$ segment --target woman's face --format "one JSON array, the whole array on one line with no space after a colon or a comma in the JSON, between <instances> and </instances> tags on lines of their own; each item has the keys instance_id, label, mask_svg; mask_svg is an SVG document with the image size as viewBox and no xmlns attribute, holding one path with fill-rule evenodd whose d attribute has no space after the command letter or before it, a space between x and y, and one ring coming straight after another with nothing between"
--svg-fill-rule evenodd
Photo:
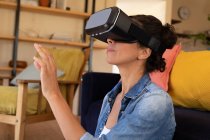
<instances>
[{"instance_id":1,"label":"woman's face","mask_svg":"<svg viewBox=\"0 0 210 140\"><path fill-rule=\"evenodd\" d=\"M141 52L141 48L140 48L138 43L124 43L112 40L113 39L107 39L108 44L107 51L107 62L111 64L116 65L127 64L132 63L138 60L139 52L140 50Z\"/></svg>"}]
</instances>

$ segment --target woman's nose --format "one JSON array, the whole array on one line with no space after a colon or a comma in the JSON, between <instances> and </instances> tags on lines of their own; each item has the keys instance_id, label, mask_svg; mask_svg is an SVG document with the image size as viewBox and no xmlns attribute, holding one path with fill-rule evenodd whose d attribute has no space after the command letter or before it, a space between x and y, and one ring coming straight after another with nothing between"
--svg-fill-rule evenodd
<instances>
[{"instance_id":1,"label":"woman's nose","mask_svg":"<svg viewBox=\"0 0 210 140\"><path fill-rule=\"evenodd\" d=\"M114 42L115 41L111 39L107 39L107 43L109 44L113 44Z\"/></svg>"}]
</instances>

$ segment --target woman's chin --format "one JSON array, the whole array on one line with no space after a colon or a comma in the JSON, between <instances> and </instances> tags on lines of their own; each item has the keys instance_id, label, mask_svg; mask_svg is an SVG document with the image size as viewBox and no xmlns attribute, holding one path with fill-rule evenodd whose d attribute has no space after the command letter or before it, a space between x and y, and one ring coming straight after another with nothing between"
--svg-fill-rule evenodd
<instances>
[{"instance_id":1,"label":"woman's chin","mask_svg":"<svg viewBox=\"0 0 210 140\"><path fill-rule=\"evenodd\" d=\"M114 65L117 64L112 60L107 59L107 63Z\"/></svg>"}]
</instances>

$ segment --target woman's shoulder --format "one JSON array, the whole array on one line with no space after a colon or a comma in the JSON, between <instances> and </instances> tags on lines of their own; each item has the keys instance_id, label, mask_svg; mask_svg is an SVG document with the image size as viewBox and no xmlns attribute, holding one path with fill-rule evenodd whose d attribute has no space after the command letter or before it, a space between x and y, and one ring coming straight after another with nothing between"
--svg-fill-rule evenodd
<instances>
[{"instance_id":1,"label":"woman's shoulder","mask_svg":"<svg viewBox=\"0 0 210 140\"><path fill-rule=\"evenodd\" d=\"M166 92L162 89L153 83L152 83L146 87L146 91L142 97L140 98L136 104L135 110L140 110L136 112L142 113L143 110L145 114L149 114L151 113L157 116L164 117L161 114L173 113L173 104L171 98L167 92Z\"/></svg>"},{"instance_id":2,"label":"woman's shoulder","mask_svg":"<svg viewBox=\"0 0 210 140\"><path fill-rule=\"evenodd\" d=\"M169 102L167 103L172 103L172 101L170 95L163 89L154 83L152 82L146 87L147 89L147 93L145 94L145 98L151 98L152 101L153 99L153 98L158 101L159 98L160 101Z\"/></svg>"},{"instance_id":3,"label":"woman's shoulder","mask_svg":"<svg viewBox=\"0 0 210 140\"><path fill-rule=\"evenodd\" d=\"M171 98L169 94L163 89L154 83L152 82L145 87L147 92L146 92L144 96L145 98L148 97L146 98L150 97L151 99L156 98L160 99L161 100L165 100L171 102Z\"/></svg>"}]
</instances>

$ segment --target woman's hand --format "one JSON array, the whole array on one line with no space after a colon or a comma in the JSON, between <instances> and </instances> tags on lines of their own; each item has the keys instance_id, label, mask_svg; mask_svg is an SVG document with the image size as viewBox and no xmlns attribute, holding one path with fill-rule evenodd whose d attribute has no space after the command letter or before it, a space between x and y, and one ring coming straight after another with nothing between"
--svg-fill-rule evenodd
<instances>
[{"instance_id":1,"label":"woman's hand","mask_svg":"<svg viewBox=\"0 0 210 140\"><path fill-rule=\"evenodd\" d=\"M56 67L55 62L52 56L47 49L46 49L42 47L38 44L34 44L34 46L40 57L34 57L34 64L36 68L40 70L40 74L42 90L43 94L46 98L48 101L56 119L58 123L65 138L66 139L73 139L77 140L81 138L85 133L86 131L82 128L80 124L75 117L72 112L64 98L59 98L62 97L62 96L58 85L56 73Z\"/></svg>"},{"instance_id":2,"label":"woman's hand","mask_svg":"<svg viewBox=\"0 0 210 140\"><path fill-rule=\"evenodd\" d=\"M56 71L56 65L53 57L48 50L44 48L39 44L34 44L34 46L36 50L40 57L38 57L34 56L34 64L37 69L40 70L40 74L41 84L43 95L47 98L52 97L58 95L59 91L59 88L57 80Z\"/></svg>"}]
</instances>

